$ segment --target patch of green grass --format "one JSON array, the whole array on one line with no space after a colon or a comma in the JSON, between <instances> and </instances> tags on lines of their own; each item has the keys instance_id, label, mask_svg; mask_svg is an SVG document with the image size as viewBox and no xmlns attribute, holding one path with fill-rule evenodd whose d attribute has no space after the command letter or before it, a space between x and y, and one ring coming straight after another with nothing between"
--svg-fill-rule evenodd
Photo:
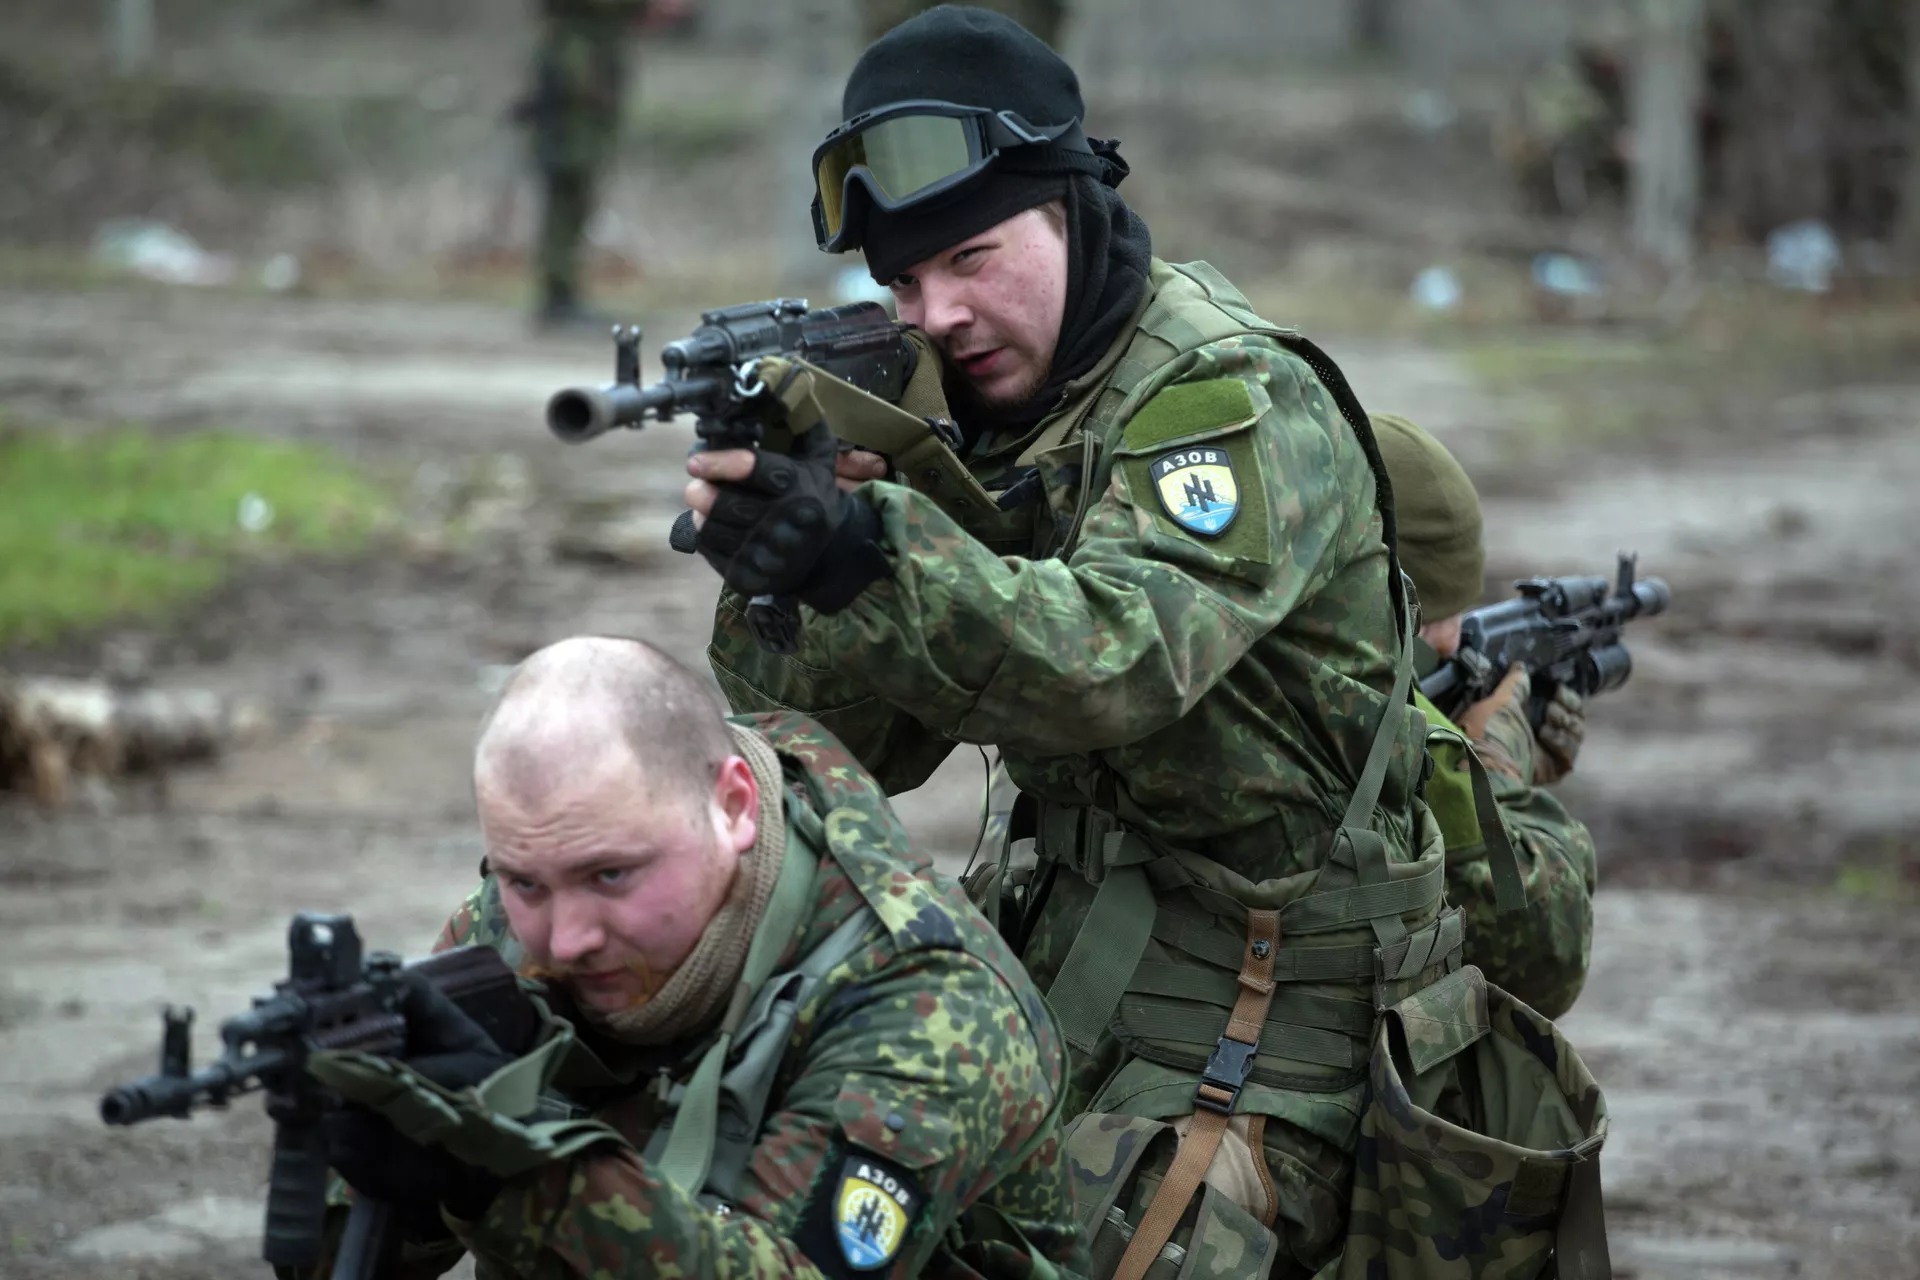
<instances>
[{"instance_id":1,"label":"patch of green grass","mask_svg":"<svg viewBox=\"0 0 1920 1280\"><path fill-rule=\"evenodd\" d=\"M1920 900L1920 887L1893 865L1841 865L1836 874L1834 888L1841 896L1871 902L1899 904Z\"/></svg>"},{"instance_id":2,"label":"patch of green grass","mask_svg":"<svg viewBox=\"0 0 1920 1280\"><path fill-rule=\"evenodd\" d=\"M361 548L394 524L392 500L385 486L330 449L214 431L166 437L125 429L75 434L0 430L0 644L44 642L64 632L123 617L160 612L203 594L246 561L294 553L347 553ZM255 527L243 525L243 504Z\"/></svg>"}]
</instances>

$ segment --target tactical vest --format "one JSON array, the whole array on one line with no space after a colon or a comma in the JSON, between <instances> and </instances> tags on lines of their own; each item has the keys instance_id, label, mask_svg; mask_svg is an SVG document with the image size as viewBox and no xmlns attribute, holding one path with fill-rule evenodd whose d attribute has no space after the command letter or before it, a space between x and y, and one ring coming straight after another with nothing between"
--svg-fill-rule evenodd
<instances>
[{"instance_id":1,"label":"tactical vest","mask_svg":"<svg viewBox=\"0 0 1920 1280\"><path fill-rule=\"evenodd\" d=\"M1077 1209L1094 1251L1094 1277L1183 1279L1200 1266L1250 1280L1269 1274L1281 1250L1273 1225L1281 1198L1259 1153L1267 1120L1296 1121L1315 1094L1361 1115L1344 1262L1327 1280L1542 1274L1562 1223L1561 1275L1606 1275L1597 1193L1596 1155L1606 1126L1598 1091L1558 1032L1461 963L1462 918L1444 904L1444 838L1432 812L1414 800L1418 860L1394 864L1370 823L1411 681L1413 617L1398 572L1390 485L1366 415L1333 362L1299 335L1269 324L1209 265L1156 263L1136 328L1023 443L990 487L975 477L910 388L899 409L824 384L788 398L801 431L823 412L841 438L889 455L899 475L995 551L1037 558L1070 555L1088 506L1106 490L1119 445L1116 427L1165 383L1157 376L1181 354L1236 335L1262 335L1303 359L1332 394L1373 469L1402 644L1394 688L1343 819L1316 870L1254 884L1198 851L1160 846L1099 808L1040 805L1024 835L1017 815L996 861L969 878L968 891L998 924L1033 917L1020 887L1074 874L1096 888L1089 913L1047 994L1070 1045L1085 1055L1112 1035L1129 1056L1067 1133ZM1519 877L1503 838L1488 853L1503 910L1522 905ZM1481 1108L1440 1114L1443 1092L1476 1080ZM1459 1263L1439 1265L1430 1230L1471 1233L1450 1250ZM1487 1098L1488 1072L1525 1085L1512 1097Z\"/></svg>"}]
</instances>

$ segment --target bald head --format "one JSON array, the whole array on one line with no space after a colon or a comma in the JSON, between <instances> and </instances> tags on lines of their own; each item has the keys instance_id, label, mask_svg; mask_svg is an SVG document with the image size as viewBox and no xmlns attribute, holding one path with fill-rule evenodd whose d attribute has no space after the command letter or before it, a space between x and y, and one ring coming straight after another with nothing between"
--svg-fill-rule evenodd
<instances>
[{"instance_id":1,"label":"bald head","mask_svg":"<svg viewBox=\"0 0 1920 1280\"><path fill-rule=\"evenodd\" d=\"M547 798L587 775L614 769L632 769L635 785L660 797L677 796L691 803L708 796L720 767L735 751L720 710L701 679L653 646L637 640L600 637L567 638L534 653L514 672L484 726L475 753L476 790L520 806L540 807Z\"/></svg>"},{"instance_id":2,"label":"bald head","mask_svg":"<svg viewBox=\"0 0 1920 1280\"><path fill-rule=\"evenodd\" d=\"M582 1005L603 1012L633 1008L649 1000L689 956L734 889L741 861L759 834L760 786L702 680L649 645L627 639L583 638L560 642L531 656L511 678L481 734L475 760L476 806L490 874L527 963L551 980L568 983ZM769 781L777 805L779 781Z\"/></svg>"}]
</instances>

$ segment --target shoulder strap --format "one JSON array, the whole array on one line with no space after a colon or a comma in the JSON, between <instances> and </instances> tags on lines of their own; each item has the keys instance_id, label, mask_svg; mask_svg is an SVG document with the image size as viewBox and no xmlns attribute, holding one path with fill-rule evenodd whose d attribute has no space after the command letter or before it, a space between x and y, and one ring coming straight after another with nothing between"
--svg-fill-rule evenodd
<instances>
[{"instance_id":1,"label":"shoulder strap","mask_svg":"<svg viewBox=\"0 0 1920 1280\"><path fill-rule=\"evenodd\" d=\"M1382 536L1388 552L1390 587L1396 612L1404 628L1411 634L1409 611L1397 551L1397 526L1391 481L1372 428L1371 421L1341 370L1322 349L1297 333L1282 331L1274 335L1281 344L1304 361L1333 397L1336 405L1359 440L1375 480L1376 504L1382 518Z\"/></svg>"},{"instance_id":2,"label":"shoulder strap","mask_svg":"<svg viewBox=\"0 0 1920 1280\"><path fill-rule=\"evenodd\" d=\"M660 1176L694 1196L705 1183L712 1159L719 1115L721 1079L734 1037L742 1026L754 1000L805 919L817 863L796 832L790 833L781 871L764 916L750 944L743 973L721 1025L720 1033L697 1067L656 1172Z\"/></svg>"},{"instance_id":3,"label":"shoulder strap","mask_svg":"<svg viewBox=\"0 0 1920 1280\"><path fill-rule=\"evenodd\" d=\"M788 973L774 976L763 988L737 1038L734 1062L723 1074L714 1152L703 1190L729 1204L737 1200L740 1182L756 1146L798 1012L810 1001L827 974L859 952L878 923L870 909L862 905Z\"/></svg>"}]
</instances>

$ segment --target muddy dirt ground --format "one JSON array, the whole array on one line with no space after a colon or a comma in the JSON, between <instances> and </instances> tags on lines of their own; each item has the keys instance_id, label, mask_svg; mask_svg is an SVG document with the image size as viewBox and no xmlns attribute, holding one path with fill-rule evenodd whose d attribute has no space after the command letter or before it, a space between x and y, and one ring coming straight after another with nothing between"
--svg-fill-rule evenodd
<instances>
[{"instance_id":1,"label":"muddy dirt ground","mask_svg":"<svg viewBox=\"0 0 1920 1280\"><path fill-rule=\"evenodd\" d=\"M413 530L392 552L350 565L293 565L255 572L182 620L14 659L44 669L89 670L109 645L163 681L206 685L269 702L277 719L267 738L216 765L95 794L58 815L0 804L0 1275L24 1278L253 1276L268 1129L252 1103L223 1115L108 1132L94 1113L103 1086L153 1068L161 1003L193 1004L204 1056L216 1021L281 971L286 919L299 908L350 909L373 943L418 951L470 885L479 855L463 768L476 720L505 667L545 641L579 631L643 635L698 663L715 585L704 565L664 549L685 440L668 427L568 450L545 437L536 415L548 388L603 373L599 338L530 339L518 314L482 307L215 298L140 289L0 298L0 398L23 419L225 425L330 441L406 483ZM1601 836L1602 879L1592 980L1567 1028L1608 1091L1614 1126L1604 1166L1620 1273L1646 1278L1920 1275L1920 938L1911 832L1920 797L1905 781L1920 752L1920 692L1908 625L1920 610L1909 549L1920 540L1920 385L1869 385L1778 401L1733 452L1648 444L1638 456L1490 485L1487 520L1498 573L1604 567L1624 542L1675 586L1673 614L1646 629L1630 688L1596 706L1574 796ZM1469 459L1497 459L1519 416L1436 347L1331 338L1373 404L1415 407ZM900 802L924 841L956 860L972 841L980 763L964 748L932 784ZM623 518L650 529L627 559L582 557L579 533ZM662 313L651 332L676 331L693 317Z\"/></svg>"}]
</instances>

